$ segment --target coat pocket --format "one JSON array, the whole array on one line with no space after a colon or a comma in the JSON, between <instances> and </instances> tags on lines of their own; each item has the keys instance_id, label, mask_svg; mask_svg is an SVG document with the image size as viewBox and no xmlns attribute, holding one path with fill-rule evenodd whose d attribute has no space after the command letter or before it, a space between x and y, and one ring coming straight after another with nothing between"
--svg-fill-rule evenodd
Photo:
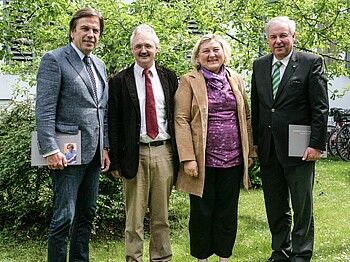
<instances>
[{"instance_id":1,"label":"coat pocket","mask_svg":"<svg viewBox=\"0 0 350 262\"><path fill-rule=\"evenodd\" d=\"M79 126L77 125L71 125L67 124L57 123L56 126L56 131L62 133L70 134L74 135L78 134L79 128Z\"/></svg>"}]
</instances>

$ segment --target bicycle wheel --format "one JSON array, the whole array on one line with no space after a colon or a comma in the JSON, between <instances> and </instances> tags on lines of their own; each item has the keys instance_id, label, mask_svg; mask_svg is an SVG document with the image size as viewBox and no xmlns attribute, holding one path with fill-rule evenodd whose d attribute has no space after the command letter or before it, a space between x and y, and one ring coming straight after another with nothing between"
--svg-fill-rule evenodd
<instances>
[{"instance_id":1,"label":"bicycle wheel","mask_svg":"<svg viewBox=\"0 0 350 262\"><path fill-rule=\"evenodd\" d=\"M337 156L338 154L336 146L336 139L339 129L338 130L337 128L333 130L330 134L328 138L328 152L333 156Z\"/></svg>"},{"instance_id":2,"label":"bicycle wheel","mask_svg":"<svg viewBox=\"0 0 350 262\"><path fill-rule=\"evenodd\" d=\"M343 160L348 161L350 162L350 125L348 124L346 124L340 129L336 137L336 146L338 154Z\"/></svg>"}]
</instances>

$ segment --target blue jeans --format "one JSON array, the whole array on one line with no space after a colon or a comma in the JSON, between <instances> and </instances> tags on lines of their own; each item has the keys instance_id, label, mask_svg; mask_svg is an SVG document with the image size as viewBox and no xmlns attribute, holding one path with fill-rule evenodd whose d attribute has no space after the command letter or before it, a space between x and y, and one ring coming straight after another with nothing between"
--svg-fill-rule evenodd
<instances>
[{"instance_id":1,"label":"blue jeans","mask_svg":"<svg viewBox=\"0 0 350 262\"><path fill-rule=\"evenodd\" d=\"M88 164L73 166L68 166L63 170L52 170L51 173L53 183L54 199L54 203L53 214L49 230L48 243L48 262L66 262L67 256L67 245L70 234L70 248L69 261L89 261L89 241L91 233L92 224L95 214L99 183L99 177L101 165L99 159L99 154L97 153L93 160Z\"/></svg>"}]
</instances>

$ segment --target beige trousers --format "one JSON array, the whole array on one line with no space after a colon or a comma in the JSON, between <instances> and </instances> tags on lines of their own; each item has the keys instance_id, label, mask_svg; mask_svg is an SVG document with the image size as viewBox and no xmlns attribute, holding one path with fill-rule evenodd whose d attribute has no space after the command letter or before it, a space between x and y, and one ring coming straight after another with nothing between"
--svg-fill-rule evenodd
<instances>
[{"instance_id":1,"label":"beige trousers","mask_svg":"<svg viewBox=\"0 0 350 262\"><path fill-rule=\"evenodd\" d=\"M142 262L143 252L144 230L144 218L148 207L150 212L150 243L149 247L150 261L171 261L172 255L170 240L170 231L168 217L168 213L169 199L173 183L173 160L171 144L168 143L163 145L152 147L140 144L140 158L137 176L131 180L123 179L126 202L125 253L127 262Z\"/></svg>"}]
</instances>

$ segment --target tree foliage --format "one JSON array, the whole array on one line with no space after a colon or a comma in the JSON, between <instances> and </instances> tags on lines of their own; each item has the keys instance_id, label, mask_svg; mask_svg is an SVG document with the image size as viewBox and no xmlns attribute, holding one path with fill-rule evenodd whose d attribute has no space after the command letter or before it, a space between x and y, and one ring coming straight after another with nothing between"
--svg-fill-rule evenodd
<instances>
[{"instance_id":1,"label":"tree foliage","mask_svg":"<svg viewBox=\"0 0 350 262\"><path fill-rule=\"evenodd\" d=\"M350 42L349 31L350 25L349 0L297 0L293 1L285 0L224 0L172 0L165 1L153 0L138 0L126 5L120 0L88 0L84 1L46 0L25 0L17 1L13 0L2 11L0 26L0 41L3 45L0 51L0 57L10 61L11 54L6 47L11 46L15 42L19 49L24 52L29 50L35 54L33 61L24 63L9 62L2 65L2 70L6 72L35 75L41 56L47 51L66 44L69 38L68 25L70 17L77 9L89 5L99 10L106 19L104 35L96 52L106 63L110 75L128 66L133 62L129 41L131 33L135 27L141 23L145 23L154 27L160 39L160 51L157 58L157 62L171 69L180 75L191 69L188 57L198 36L189 29L189 21L196 21L199 33L216 33L226 36L232 47L233 51L231 67L240 72L251 70L253 60L262 54L269 52L264 33L264 26L267 20L277 15L285 15L296 21L297 27L297 37L296 46L298 50L310 52L323 56L327 63L327 75L331 79L337 76L349 76L349 71L346 67L350 62L345 60L345 53L349 50Z\"/></svg>"}]
</instances>

